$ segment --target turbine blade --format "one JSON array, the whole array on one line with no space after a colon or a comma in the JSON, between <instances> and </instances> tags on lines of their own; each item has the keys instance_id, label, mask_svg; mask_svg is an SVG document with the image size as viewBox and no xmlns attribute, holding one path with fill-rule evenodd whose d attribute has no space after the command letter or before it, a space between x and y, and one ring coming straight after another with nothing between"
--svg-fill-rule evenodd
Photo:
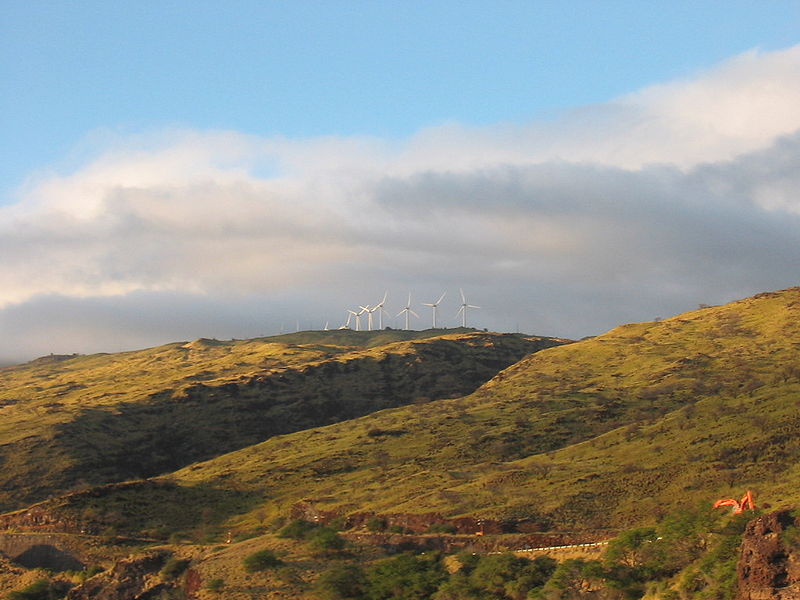
<instances>
[{"instance_id":1,"label":"turbine blade","mask_svg":"<svg viewBox=\"0 0 800 600\"><path fill-rule=\"evenodd\" d=\"M410 309L408 309L411 314L413 315L417 318L419 318L419 315L412 310Z\"/></svg>"},{"instance_id":2,"label":"turbine blade","mask_svg":"<svg viewBox=\"0 0 800 600\"><path fill-rule=\"evenodd\" d=\"M480 306L470 305L465 305L469 308L473 308L478 309L482 308Z\"/></svg>"},{"instance_id":3,"label":"turbine blade","mask_svg":"<svg viewBox=\"0 0 800 600\"><path fill-rule=\"evenodd\" d=\"M438 305L442 301L446 294L446 290L441 296L437 302L434 304Z\"/></svg>"},{"instance_id":4,"label":"turbine blade","mask_svg":"<svg viewBox=\"0 0 800 600\"><path fill-rule=\"evenodd\" d=\"M462 301L465 305L466 303L466 301L464 293L462 288L459 288L460 293L462 298Z\"/></svg>"}]
</instances>

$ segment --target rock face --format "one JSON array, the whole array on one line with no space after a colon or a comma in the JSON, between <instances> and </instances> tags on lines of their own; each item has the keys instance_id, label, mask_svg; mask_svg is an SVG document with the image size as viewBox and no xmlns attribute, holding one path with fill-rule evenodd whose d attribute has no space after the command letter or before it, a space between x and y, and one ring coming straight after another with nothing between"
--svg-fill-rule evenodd
<instances>
[{"instance_id":1,"label":"rock face","mask_svg":"<svg viewBox=\"0 0 800 600\"><path fill-rule=\"evenodd\" d=\"M789 510L782 510L761 516L748 523L743 539L741 557L737 568L738 582L737 600L800 600L800 548L793 547L790 540L792 531L787 529L799 526Z\"/></svg>"},{"instance_id":2,"label":"rock face","mask_svg":"<svg viewBox=\"0 0 800 600\"><path fill-rule=\"evenodd\" d=\"M154 577L164 565L168 556L168 552L154 551L142 556L133 557L119 562L108 572L100 574L88 580L83 584L71 590L67 596L67 600L142 600L160 597L161 593L173 587L159 581Z\"/></svg>"}]
</instances>

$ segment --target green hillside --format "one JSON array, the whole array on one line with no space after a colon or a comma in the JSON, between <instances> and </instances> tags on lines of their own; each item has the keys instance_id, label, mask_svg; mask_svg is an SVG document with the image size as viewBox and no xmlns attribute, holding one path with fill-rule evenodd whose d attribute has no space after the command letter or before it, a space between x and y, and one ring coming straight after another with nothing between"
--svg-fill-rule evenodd
<instances>
[{"instance_id":1,"label":"green hillside","mask_svg":"<svg viewBox=\"0 0 800 600\"><path fill-rule=\"evenodd\" d=\"M89 508L97 515L113 506L116 513L128 515L130 527L158 527L170 494L193 494L193 511L201 510L204 495L214 499L215 515L242 529L288 511L293 501L308 499L324 510L422 513L435 510L447 516L467 515L533 521L546 528L574 530L652 522L669 509L755 489L761 501L777 504L800 501L800 411L800 289L796 288L692 312L659 322L625 325L596 338L535 353L504 371L469 396L386 410L369 416L290 434L184 469L160 481L157 506L149 503L151 486L105 491L103 497L81 495L51 503L51 509L74 515ZM190 527L195 515L171 515L175 527Z\"/></svg>"},{"instance_id":2,"label":"green hillside","mask_svg":"<svg viewBox=\"0 0 800 600\"><path fill-rule=\"evenodd\" d=\"M109 355L46 357L0 372L0 509L9 510L73 488L157 475L283 434L365 415L379 409L467 394L498 372L533 351L560 343L564 340L484 333L470 330L410 332L389 330L369 332L340 331L310 332L244 341L197 340L190 343L180 342L145 350Z\"/></svg>"}]
</instances>

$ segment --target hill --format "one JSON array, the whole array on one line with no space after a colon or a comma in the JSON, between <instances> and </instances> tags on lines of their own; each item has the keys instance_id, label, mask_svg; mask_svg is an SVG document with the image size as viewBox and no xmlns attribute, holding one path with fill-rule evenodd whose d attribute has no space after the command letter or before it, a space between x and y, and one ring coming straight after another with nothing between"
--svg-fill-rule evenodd
<instances>
[{"instance_id":1,"label":"hill","mask_svg":"<svg viewBox=\"0 0 800 600\"><path fill-rule=\"evenodd\" d=\"M413 332L387 330L368 332L343 331L309 332L243 341L196 340L119 354L44 357L0 372L0 509L11 510L71 489L156 475L262 441L269 437L358 417L380 409L468 394L499 371L533 351L565 342L555 339L460 330Z\"/></svg>"},{"instance_id":2,"label":"hill","mask_svg":"<svg viewBox=\"0 0 800 600\"><path fill-rule=\"evenodd\" d=\"M502 372L468 396L386 410L328 426L289 434L189 467L151 483L78 495L49 503L47 509L65 515L120 513L129 528L193 528L204 506L214 521L246 531L277 515L288 515L292 505L302 499L319 515L371 512L385 515L436 512L445 517L471 516L520 522L544 529L592 529L653 522L667 510L754 487L761 501L777 504L800 501L800 414L797 403L800 380L800 291L795 288L680 315L660 322L629 324L592 339L537 352ZM181 511L168 508L168 499L191 498Z\"/></svg>"}]
</instances>

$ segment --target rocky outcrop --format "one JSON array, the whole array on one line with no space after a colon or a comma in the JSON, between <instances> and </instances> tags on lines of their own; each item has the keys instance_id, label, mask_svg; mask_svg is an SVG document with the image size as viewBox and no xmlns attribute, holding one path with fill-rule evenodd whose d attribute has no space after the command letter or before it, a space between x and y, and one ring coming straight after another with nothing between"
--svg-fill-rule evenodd
<instances>
[{"instance_id":1,"label":"rocky outcrop","mask_svg":"<svg viewBox=\"0 0 800 600\"><path fill-rule=\"evenodd\" d=\"M66 518L53 512L44 502L20 511L0 515L0 530L9 530L39 532L75 533L82 533L81 526L75 518Z\"/></svg>"},{"instance_id":2,"label":"rocky outcrop","mask_svg":"<svg viewBox=\"0 0 800 600\"><path fill-rule=\"evenodd\" d=\"M111 570L92 577L81 585L71 590L66 596L67 600L143 600L161 597L162 592L172 589L172 585L163 582L156 576L165 563L169 555L167 551L154 551L143 555L128 558L117 563Z\"/></svg>"},{"instance_id":3,"label":"rocky outcrop","mask_svg":"<svg viewBox=\"0 0 800 600\"><path fill-rule=\"evenodd\" d=\"M797 600L800 596L800 549L794 546L794 528L799 526L790 510L782 510L761 516L748 523L743 538L740 560L737 568L738 584L736 600Z\"/></svg>"}]
</instances>

